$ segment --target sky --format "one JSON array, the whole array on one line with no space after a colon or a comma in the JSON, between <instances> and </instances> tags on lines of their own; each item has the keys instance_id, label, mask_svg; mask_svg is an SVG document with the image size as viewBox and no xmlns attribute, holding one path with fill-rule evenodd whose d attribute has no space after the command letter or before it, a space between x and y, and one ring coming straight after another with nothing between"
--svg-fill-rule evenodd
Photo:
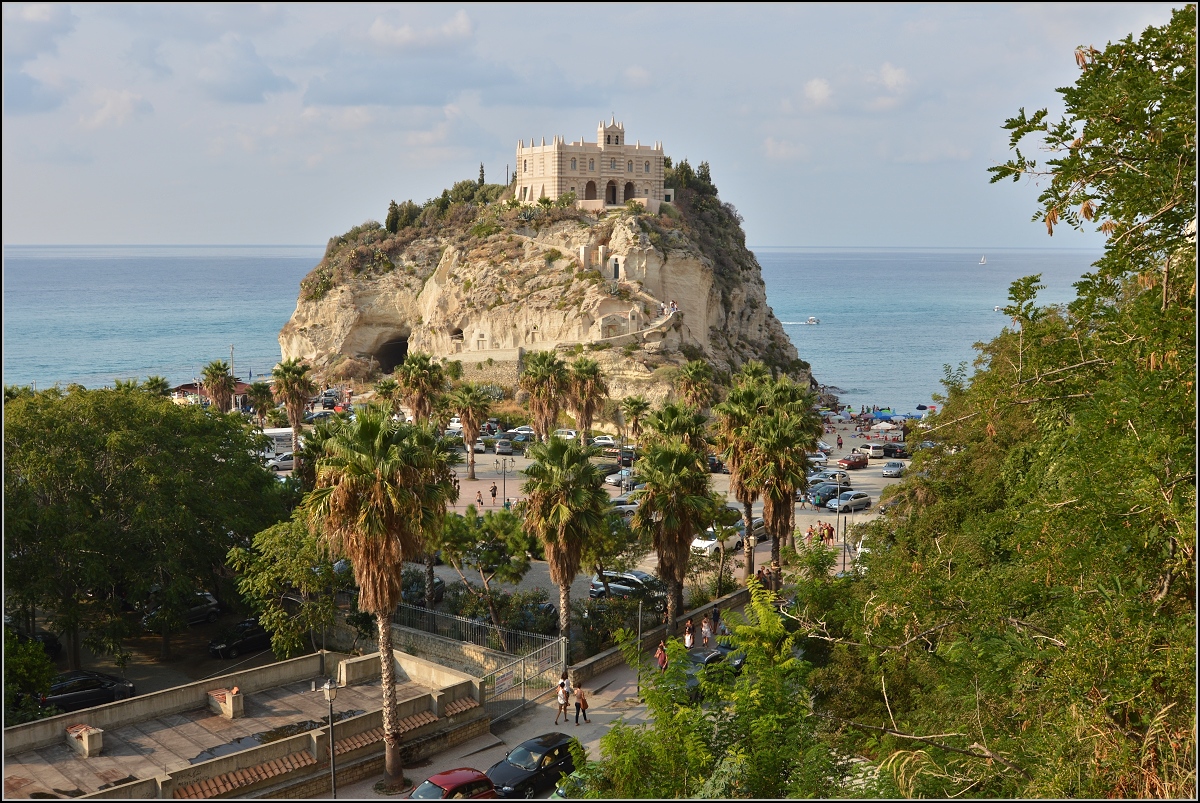
<instances>
[{"instance_id":1,"label":"sky","mask_svg":"<svg viewBox=\"0 0 1200 803\"><path fill-rule=\"evenodd\" d=\"M1062 110L1055 89L1076 81L1075 47L1105 44L1168 22L1172 6L1161 4L531 4L3 4L3 238L5 244L318 244L368 219L383 220L389 200L421 202L485 167L487 181L503 182L519 139L595 139L596 124L616 116L632 141L661 142L673 160L708 161L722 198L739 208L750 246L867 247L1102 247L1101 234L1059 228L1052 239L1033 221L1038 187L1027 181L989 185L986 169L1011 155L1003 122L1020 108Z\"/></svg>"}]
</instances>

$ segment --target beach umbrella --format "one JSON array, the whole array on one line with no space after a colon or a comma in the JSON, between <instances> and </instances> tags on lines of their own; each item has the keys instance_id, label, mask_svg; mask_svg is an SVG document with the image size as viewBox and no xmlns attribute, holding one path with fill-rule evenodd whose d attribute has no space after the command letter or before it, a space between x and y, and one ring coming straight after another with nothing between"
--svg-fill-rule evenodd
<instances>
[{"instance_id":1,"label":"beach umbrella","mask_svg":"<svg viewBox=\"0 0 1200 803\"><path fill-rule=\"evenodd\" d=\"M871 430L876 431L888 431L896 429L895 425L885 421L875 424L871 428Z\"/></svg>"}]
</instances>

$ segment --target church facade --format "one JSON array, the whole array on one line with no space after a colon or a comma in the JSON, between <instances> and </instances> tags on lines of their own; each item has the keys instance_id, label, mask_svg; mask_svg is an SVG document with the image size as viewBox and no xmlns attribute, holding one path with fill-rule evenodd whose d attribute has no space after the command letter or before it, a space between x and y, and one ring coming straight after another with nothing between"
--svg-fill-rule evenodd
<instances>
[{"instance_id":1,"label":"church facade","mask_svg":"<svg viewBox=\"0 0 1200 803\"><path fill-rule=\"evenodd\" d=\"M661 142L647 145L627 143L624 125L613 118L609 124L599 122L596 143L581 139L568 144L562 136L555 136L548 145L542 137L541 145L519 141L516 149L515 198L526 203L534 203L544 197L552 201L573 192L580 207L592 209L623 205L630 200L638 200L655 212L663 200L669 201L670 190L664 190L664 154Z\"/></svg>"}]
</instances>

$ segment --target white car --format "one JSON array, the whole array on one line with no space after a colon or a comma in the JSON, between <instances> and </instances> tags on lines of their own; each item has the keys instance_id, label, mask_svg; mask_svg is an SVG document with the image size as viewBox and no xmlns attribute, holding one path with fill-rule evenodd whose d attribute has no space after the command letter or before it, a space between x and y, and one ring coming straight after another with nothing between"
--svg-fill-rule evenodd
<instances>
[{"instance_id":1,"label":"white car","mask_svg":"<svg viewBox=\"0 0 1200 803\"><path fill-rule=\"evenodd\" d=\"M818 440L817 445L818 449L826 455L828 456L833 450L833 447L821 440Z\"/></svg>"},{"instance_id":2,"label":"white car","mask_svg":"<svg viewBox=\"0 0 1200 803\"><path fill-rule=\"evenodd\" d=\"M827 456L823 453L818 451L814 453L808 453L806 456L810 465L824 467L827 463Z\"/></svg>"},{"instance_id":3,"label":"white car","mask_svg":"<svg viewBox=\"0 0 1200 803\"><path fill-rule=\"evenodd\" d=\"M611 435L599 435L592 441L593 445L603 447L616 447L616 442Z\"/></svg>"},{"instance_id":4,"label":"white car","mask_svg":"<svg viewBox=\"0 0 1200 803\"><path fill-rule=\"evenodd\" d=\"M577 432L571 429L559 429L554 431L553 436L566 440L572 440L576 438Z\"/></svg>"},{"instance_id":5,"label":"white car","mask_svg":"<svg viewBox=\"0 0 1200 803\"><path fill-rule=\"evenodd\" d=\"M292 452L288 452L278 455L267 461L267 468L276 472L293 470L294 466L294 457Z\"/></svg>"},{"instance_id":6,"label":"white car","mask_svg":"<svg viewBox=\"0 0 1200 803\"><path fill-rule=\"evenodd\" d=\"M693 540L691 547L693 551L710 556L716 553L718 546L717 534L712 526L700 534ZM721 529L727 534L723 541L726 553L735 552L741 549L743 545L744 521L740 519L735 524ZM765 533L765 521L761 518L753 518L752 523L752 533L755 538Z\"/></svg>"},{"instance_id":7,"label":"white car","mask_svg":"<svg viewBox=\"0 0 1200 803\"><path fill-rule=\"evenodd\" d=\"M523 425L517 427L509 432L518 433L530 435L534 435L535 431L532 426L527 425Z\"/></svg>"}]
</instances>

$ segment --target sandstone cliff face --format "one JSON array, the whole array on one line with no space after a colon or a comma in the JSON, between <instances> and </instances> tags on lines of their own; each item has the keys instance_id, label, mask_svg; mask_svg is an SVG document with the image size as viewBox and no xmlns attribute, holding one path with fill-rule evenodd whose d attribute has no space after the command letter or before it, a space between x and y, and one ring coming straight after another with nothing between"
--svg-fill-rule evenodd
<instances>
[{"instance_id":1,"label":"sandstone cliff face","mask_svg":"<svg viewBox=\"0 0 1200 803\"><path fill-rule=\"evenodd\" d=\"M655 399L665 394L666 367L703 357L718 371L732 371L748 359L762 359L811 383L811 378L767 303L758 264L740 243L704 249L688 235L682 218L613 212L602 218L557 210L559 220L505 220L499 215L476 225L445 226L429 237L410 231L399 236L365 226L343 242L333 241L323 263L307 278L295 311L279 335L283 358L304 358L321 370L349 356L389 372L408 349L470 364L518 363L523 353L542 349L586 350L605 365L614 397L639 391ZM339 259L352 266L339 278L330 278ZM669 313L672 300L680 311Z\"/></svg>"}]
</instances>

